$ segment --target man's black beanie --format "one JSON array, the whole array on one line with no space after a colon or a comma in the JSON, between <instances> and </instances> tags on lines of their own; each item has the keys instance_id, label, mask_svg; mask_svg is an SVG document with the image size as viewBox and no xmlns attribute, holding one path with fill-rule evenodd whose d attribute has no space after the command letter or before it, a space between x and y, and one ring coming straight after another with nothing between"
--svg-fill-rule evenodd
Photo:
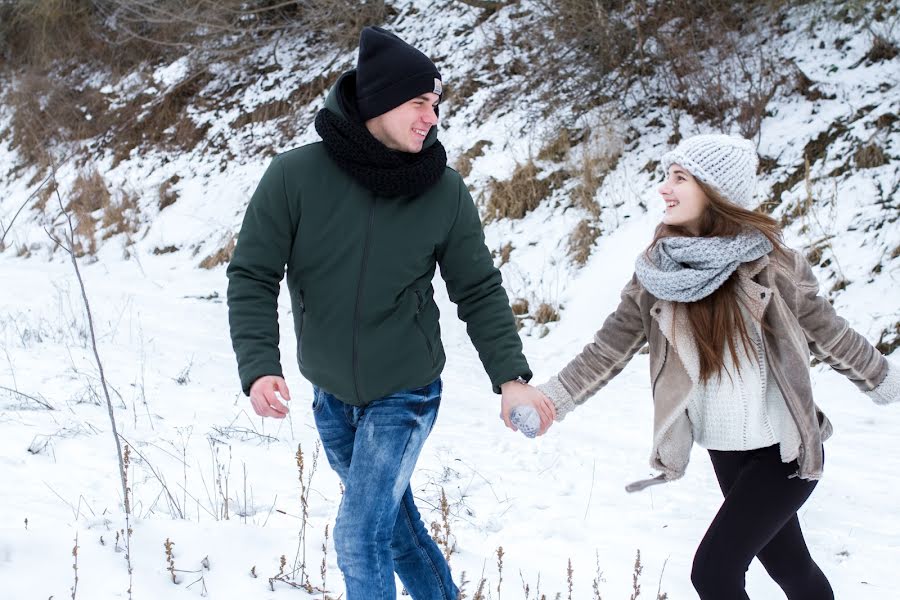
<instances>
[{"instance_id":1,"label":"man's black beanie","mask_svg":"<svg viewBox=\"0 0 900 600\"><path fill-rule=\"evenodd\" d=\"M395 35L379 27L366 27L361 31L357 64L356 83L357 101L361 118L365 121L383 114L420 95L431 92L442 95L441 76L434 64L427 56Z\"/></svg>"}]
</instances>

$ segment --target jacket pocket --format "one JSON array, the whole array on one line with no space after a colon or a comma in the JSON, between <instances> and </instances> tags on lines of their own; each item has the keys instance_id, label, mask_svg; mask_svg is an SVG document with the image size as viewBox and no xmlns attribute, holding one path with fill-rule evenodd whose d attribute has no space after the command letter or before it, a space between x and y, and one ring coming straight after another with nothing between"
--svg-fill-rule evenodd
<instances>
[{"instance_id":1,"label":"jacket pocket","mask_svg":"<svg viewBox=\"0 0 900 600\"><path fill-rule=\"evenodd\" d=\"M298 292L297 296L298 306L297 329L296 335L297 339L297 355L298 363L302 364L302 339L305 317L305 305L302 292Z\"/></svg>"},{"instance_id":2,"label":"jacket pocket","mask_svg":"<svg viewBox=\"0 0 900 600\"><path fill-rule=\"evenodd\" d=\"M425 301L422 292L419 290L414 290L416 296L417 306L415 316L415 323L425 342L429 356L434 367L435 361L435 357L433 345L431 340L426 332L421 320L422 318L421 314L425 306Z\"/></svg>"},{"instance_id":3,"label":"jacket pocket","mask_svg":"<svg viewBox=\"0 0 900 600\"><path fill-rule=\"evenodd\" d=\"M663 339L662 348L658 359L654 362L652 354L654 349L651 349L651 393L655 398L655 387L667 359L668 340Z\"/></svg>"}]
</instances>

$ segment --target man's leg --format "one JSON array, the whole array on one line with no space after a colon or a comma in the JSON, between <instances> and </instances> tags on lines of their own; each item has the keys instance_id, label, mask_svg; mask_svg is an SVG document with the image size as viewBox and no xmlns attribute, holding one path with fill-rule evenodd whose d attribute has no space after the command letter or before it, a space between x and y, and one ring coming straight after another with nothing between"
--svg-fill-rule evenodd
<instances>
[{"instance_id":1,"label":"man's leg","mask_svg":"<svg viewBox=\"0 0 900 600\"><path fill-rule=\"evenodd\" d=\"M426 529L415 504L411 489L407 486L402 498L393 534L391 545L394 563L394 568L413 600L456 600L459 594L458 589L452 580L449 566L443 554Z\"/></svg>"},{"instance_id":2,"label":"man's leg","mask_svg":"<svg viewBox=\"0 0 900 600\"><path fill-rule=\"evenodd\" d=\"M402 500L421 448L435 420L440 399L441 384L439 380L424 388L398 393L376 401L362 409L346 405L328 394L317 395L315 410L316 421L329 461L344 481L345 489L334 532L338 563L344 575L348 600L367 599L395 600L394 567L392 543ZM414 599L455 598L455 587L447 596L439 595L442 581L421 580L416 574L412 579L419 593L411 589ZM410 556L404 549L415 543L401 536L395 545L403 556ZM450 571L442 559L448 581ZM412 564L404 560L403 566ZM352 435L352 445L347 443ZM422 544L417 535L416 543Z\"/></svg>"},{"instance_id":3,"label":"man's leg","mask_svg":"<svg viewBox=\"0 0 900 600\"><path fill-rule=\"evenodd\" d=\"M710 451L710 456L725 497L723 504L697 550L691 577L701 599L748 599L745 589L745 573L754 556L762 552L796 516L796 512L815 488L816 482L789 477L796 469L796 464L781 463L777 445L766 449L743 452ZM787 561L782 569L805 569L806 562L788 527L782 540L790 543L789 552L779 554L780 559ZM789 598L803 598L807 596L797 595ZM776 542L776 548L782 547Z\"/></svg>"}]
</instances>

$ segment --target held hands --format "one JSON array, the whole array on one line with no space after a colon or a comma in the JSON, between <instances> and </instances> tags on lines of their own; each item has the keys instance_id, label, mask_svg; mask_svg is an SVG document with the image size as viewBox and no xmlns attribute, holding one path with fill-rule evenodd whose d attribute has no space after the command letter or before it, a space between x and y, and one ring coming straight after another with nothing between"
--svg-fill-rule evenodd
<instances>
[{"instance_id":1,"label":"held hands","mask_svg":"<svg viewBox=\"0 0 900 600\"><path fill-rule=\"evenodd\" d=\"M511 413L518 407L534 409L540 418L540 428L536 435L543 435L551 425L556 415L555 408L552 402L541 392L528 384L517 381L511 381L501 385L502 396L501 403L501 417L507 427L514 431L519 430L511 420Z\"/></svg>"},{"instance_id":2,"label":"held hands","mask_svg":"<svg viewBox=\"0 0 900 600\"><path fill-rule=\"evenodd\" d=\"M278 399L276 392L285 400L290 401L290 394L284 378L277 376L262 376L252 383L250 394L250 401L257 415L264 417L284 418L287 414L289 409L283 402Z\"/></svg>"}]
</instances>

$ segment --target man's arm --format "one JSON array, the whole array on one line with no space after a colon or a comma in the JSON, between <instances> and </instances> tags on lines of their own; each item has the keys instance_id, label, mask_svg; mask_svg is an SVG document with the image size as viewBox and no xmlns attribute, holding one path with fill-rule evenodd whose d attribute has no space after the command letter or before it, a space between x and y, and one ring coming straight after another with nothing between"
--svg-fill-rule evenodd
<instances>
[{"instance_id":1,"label":"man's arm","mask_svg":"<svg viewBox=\"0 0 900 600\"><path fill-rule=\"evenodd\" d=\"M242 390L249 396L253 382L264 376L283 377L280 361L277 304L279 288L291 250L293 238L299 223L299 211L289 204L285 188L283 168L280 159L276 157L267 169L249 203L233 255L226 272L229 280L227 295L232 343L237 359Z\"/></svg>"},{"instance_id":2,"label":"man's arm","mask_svg":"<svg viewBox=\"0 0 900 600\"><path fill-rule=\"evenodd\" d=\"M528 381L532 374L524 355L507 294L502 286L502 278L485 244L480 218L471 197L460 177L459 184L459 202L456 217L445 241L438 249L437 257L442 276L446 283L450 299L456 304L459 318L466 323L468 334L491 381L495 393L501 393L500 384L513 381L520 377Z\"/></svg>"},{"instance_id":3,"label":"man's arm","mask_svg":"<svg viewBox=\"0 0 900 600\"><path fill-rule=\"evenodd\" d=\"M522 351L522 345L499 270L494 266L493 259L485 244L481 221L471 196L460 178L459 201L456 217L445 242L439 247L438 258L442 276L446 283L450 300L457 304L458 317L466 323L468 334L492 383L494 392L502 394L501 417L509 428L516 430L509 419L510 412L515 406L532 405L541 417L541 434L551 425L555 414L552 404L539 392L525 383L533 376Z\"/></svg>"}]
</instances>

